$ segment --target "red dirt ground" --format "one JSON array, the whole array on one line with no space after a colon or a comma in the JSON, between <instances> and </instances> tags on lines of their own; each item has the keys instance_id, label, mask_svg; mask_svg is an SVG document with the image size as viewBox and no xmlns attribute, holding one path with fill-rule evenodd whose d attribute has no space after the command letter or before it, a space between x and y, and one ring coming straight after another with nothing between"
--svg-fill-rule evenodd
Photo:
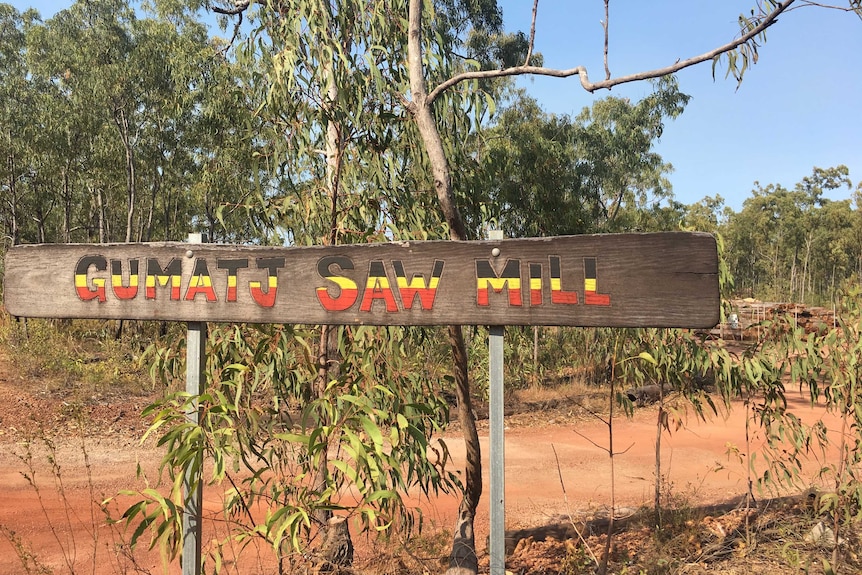
<instances>
[{"instance_id":1,"label":"red dirt ground","mask_svg":"<svg viewBox=\"0 0 862 575\"><path fill-rule=\"evenodd\" d=\"M138 464L153 477L161 455L156 448L138 443L146 425L137 417L148 398L95 401L84 409L88 426L84 443L73 419L67 418L69 407L45 394L21 391L24 383L6 369L0 369L0 544L0 575L37 572L40 564L55 573L103 575L121 573L159 573L163 571L157 554L149 554L134 565L118 548L118 538L93 502L144 485L135 477ZM507 527L512 529L544 525L567 516L579 516L607 509L610 502L610 469L607 453L590 442L607 445L607 428L602 422L575 417L564 409L507 417L505 465ZM744 465L726 455L728 445L745 446L744 412L739 406L724 417L718 415L706 423L691 417L684 428L662 437L662 471L667 489L694 505L724 502L745 494ZM635 508L651 504L654 488L655 406L638 409L632 419L619 418L614 425L616 494L617 507ZM43 445L36 441L32 463L38 494L27 478L25 431L44 425L55 439L62 483L57 483ZM458 501L446 497L422 503L427 520L440 529L452 529ZM486 549L488 484L477 521L477 540L480 553ZM463 458L463 445L459 434L454 430L445 436L459 469ZM35 555L31 569L24 568L14 548L12 538ZM795 405L797 413L811 419L822 416L800 398ZM487 422L482 422L482 436L486 478L488 471ZM255 573L258 569L233 566L227 573ZM207 508L217 508L219 503L206 495ZM357 561L370 552L359 545ZM168 572L179 572L175 564Z\"/></svg>"}]
</instances>

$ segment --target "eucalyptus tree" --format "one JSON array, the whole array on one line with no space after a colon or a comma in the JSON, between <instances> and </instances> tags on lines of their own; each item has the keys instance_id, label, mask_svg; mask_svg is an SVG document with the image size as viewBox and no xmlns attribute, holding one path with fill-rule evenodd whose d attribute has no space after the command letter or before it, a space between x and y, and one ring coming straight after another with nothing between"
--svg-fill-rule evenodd
<instances>
[{"instance_id":1,"label":"eucalyptus tree","mask_svg":"<svg viewBox=\"0 0 862 575\"><path fill-rule=\"evenodd\" d=\"M859 274L856 264L862 252L862 247L855 232L854 226L859 216L858 211L854 211L851 199L825 202L818 211L812 223L810 239L806 242L808 267L806 275L807 279L804 290L808 302L824 304L833 303L838 299L839 291L847 293L852 285L858 282Z\"/></svg>"},{"instance_id":2,"label":"eucalyptus tree","mask_svg":"<svg viewBox=\"0 0 862 575\"><path fill-rule=\"evenodd\" d=\"M518 94L477 140L477 155L481 160L482 189L476 193L485 200L492 215L509 235L521 237L627 230L651 231L678 228L682 208L674 199L666 173L673 169L652 149L662 133L665 121L676 118L682 111L689 97L681 93L674 77L668 77L655 82L655 92L635 104L624 98L606 97L583 109L576 118L545 114L536 101Z\"/></svg>"},{"instance_id":3,"label":"eucalyptus tree","mask_svg":"<svg viewBox=\"0 0 862 575\"><path fill-rule=\"evenodd\" d=\"M214 64L216 49L207 36L207 28L199 22L143 17L125 0L101 0L77 3L27 30L25 60L29 84L41 103L28 120L39 128L39 144L47 163L36 171L49 190L57 190L52 199L62 216L62 231L48 240L95 239L102 241L128 241L165 237L187 227L198 207L184 199L202 171L195 161L194 128L201 115L203 72ZM179 217L183 223L169 230L170 220ZM27 139L20 130L15 137Z\"/></svg>"},{"instance_id":4,"label":"eucalyptus tree","mask_svg":"<svg viewBox=\"0 0 862 575\"><path fill-rule=\"evenodd\" d=\"M431 185L416 145L415 127L408 121L403 101L381 90L393 83L407 84L399 66L388 67L378 52L389 42L389 18L381 11L379 20L367 21L364 3L345 3L333 10L324 2L297 3L296 10L259 13L260 27L213 71L229 96L205 104L202 137L230 149L204 155L210 174L200 192L228 194L231 185L236 199L222 203L214 213L232 239L238 237L236 216L245 212L261 229L257 241L329 245L435 236L434 229L444 229L424 189ZM303 329L258 327L246 339L260 339L263 350L286 346L278 356L248 357L242 342L216 331L213 337L225 344L212 350L213 364L248 362L248 370L227 370L220 385L267 385L273 401L266 424L235 429L241 462L258 461L271 475L252 468L255 479L238 492L232 507L240 509L278 493L273 503L278 509L260 524L240 525L246 534L262 535L277 549L299 546L302 532L312 538L327 525L334 509L358 514L367 529L381 529L395 521L408 528L415 517L402 502L402 492L416 484L426 491L451 488L457 479L425 456L425 445L448 411L428 381L398 367L410 334L400 329L377 330L331 326ZM302 412L302 433L278 433L280 404L298 405ZM458 114L448 122L452 134L467 134L476 124L479 105L472 116ZM234 160L251 163L254 181L244 181L221 169ZM359 494L358 504L349 507L340 501L346 484ZM390 452L383 455L379 429L391 427ZM243 404L243 417L253 418L257 405ZM295 480L295 464L308 485ZM308 342L308 348L297 347L296 341ZM357 441L360 434L373 441Z\"/></svg>"},{"instance_id":5,"label":"eucalyptus tree","mask_svg":"<svg viewBox=\"0 0 862 575\"><path fill-rule=\"evenodd\" d=\"M829 257L811 258L818 251L819 243L834 249L836 257L842 251L840 246L844 242L837 242L831 246L833 238L824 233L824 225L827 216L832 216L830 224L839 226L838 229L848 230L839 211L825 208L832 202L822 196L825 192L843 187L851 189L852 185L847 167L843 165L826 169L815 167L810 176L806 176L795 187L794 192L801 214L800 230L797 235L797 242L792 263L791 286L791 297L797 294L800 300L804 302L812 284L813 268L819 268L821 277L828 274L822 266L828 262L835 262L835 258Z\"/></svg>"},{"instance_id":6,"label":"eucalyptus tree","mask_svg":"<svg viewBox=\"0 0 862 575\"><path fill-rule=\"evenodd\" d=\"M81 128L87 140L76 148L90 153L87 167L92 175L98 174L89 186L97 220L98 238L102 241L114 240L115 228L123 229L122 223L109 220L113 201L112 194L122 192L116 182L125 182L127 220L124 235L130 240L131 229L130 220L134 208L137 181L134 142L134 125L130 124L131 70L124 67L133 48L129 27L135 16L131 8L118 0L89 3L79 3L57 14L43 25L33 29L28 36L28 60L34 76L53 89L56 105L65 109L76 122L75 129ZM122 166L124 170L117 174L117 166Z\"/></svg>"},{"instance_id":7,"label":"eucalyptus tree","mask_svg":"<svg viewBox=\"0 0 862 575\"><path fill-rule=\"evenodd\" d=\"M593 82L583 66L560 70L543 67L533 57L534 34L514 36L515 44L468 42L473 33L495 40L501 30L501 16L494 0L475 2L411 0L407 3L309 0L260 4L241 0L213 6L219 13L252 19L252 31L235 58L251 68L251 82L262 94L259 113L269 116L269 126L282 129L278 145L257 155L280 179L260 183L266 208L304 217L296 240L332 244L342 240L387 239L385 218L407 193L427 194L436 200L436 214L428 214L427 228L444 231L455 242L472 237L458 203L466 194L451 166L460 164L463 135L482 117L483 87L496 78L533 74L578 78L582 88L590 93L628 82L664 77L690 66L723 60L737 81L756 60L764 32L792 7L814 3L801 0L759 2L751 14L740 17L737 37L707 52L655 69L614 78L607 65L609 22L605 19L605 79ZM450 563L452 570L477 571L472 525L481 492L481 469L477 437L471 411L464 338L459 326L450 326L448 335L453 354L454 376L468 455L464 492ZM326 327L317 338L318 375L312 391L320 399L325 387L347 383L339 368L339 340ZM626 192L636 193L652 184L614 180L613 166L607 166L607 178L620 188L608 189L607 218L616 222ZM482 56L492 53L504 60L502 66L490 66ZM319 465L316 479L325 481L330 471ZM589 117L585 121L601 126L604 119ZM482 49L470 58L470 46ZM323 417L320 429L332 428ZM329 445L324 440L319 447L322 454ZM399 153L389 153L397 140ZM851 7L859 9L859 1L851 0ZM605 183L593 182L597 190Z\"/></svg>"},{"instance_id":8,"label":"eucalyptus tree","mask_svg":"<svg viewBox=\"0 0 862 575\"><path fill-rule=\"evenodd\" d=\"M69 153L78 143L75 129L69 129L73 122L57 95L57 90L50 80L34 74L30 66L28 40L42 25L38 15L33 9L21 15L10 6L4 4L0 9L3 15L2 68L0 75L0 90L2 94L2 145L4 160L2 168L4 197L3 213L10 240L14 243L25 242L42 242L59 237L68 239L71 221L67 207L74 201L71 194L70 175L74 169L75 153ZM52 191L62 187L62 197L58 197ZM57 220L62 206L63 210L62 224ZM62 225L62 233L54 234Z\"/></svg>"},{"instance_id":9,"label":"eucalyptus tree","mask_svg":"<svg viewBox=\"0 0 862 575\"><path fill-rule=\"evenodd\" d=\"M523 95L514 98L511 104L501 111L493 123L477 140L477 156L483 169L479 171L475 187L486 204L486 217L493 217L507 237L535 237L595 232L601 224L601 201L595 189L587 184L589 167L580 160L578 149L581 127L569 117L546 114L535 100Z\"/></svg>"},{"instance_id":10,"label":"eucalyptus tree","mask_svg":"<svg viewBox=\"0 0 862 575\"><path fill-rule=\"evenodd\" d=\"M457 160L451 154L458 141L447 138L440 122L463 117L473 106L481 82L529 73L579 78L581 86L590 92L629 82L666 76L687 67L724 58L730 71L738 80L755 60L764 31L794 4L811 4L805 1L767 2L758 5L751 15L741 17L739 35L732 41L707 52L658 69L613 78L606 64L604 80L592 82L583 66L558 71L537 65L533 58L533 33L523 45L527 53L516 63L494 68L481 66L481 60L464 60L465 40L471 29L493 34L499 29L501 20L496 2L429 2L414 0L397 6L381 0L369 3L301 1L257 6L246 0L217 7L221 13L243 16L259 15L254 45L263 46L262 38L272 38L274 49L267 45L257 55L271 60L272 74L261 78L268 86L267 101L304 99L320 120L284 134L289 140L301 132L320 140L319 154L300 140L298 150L305 150L304 163L317 156L325 160L326 170L305 181L305 192L328 198L330 219L321 238L331 241L345 236L336 223L345 159L345 144L351 136L365 135L364 126L384 128L374 138L378 143L392 126L419 132L409 162L413 167L426 166L430 188L451 240L466 240L470 235L459 208L452 168ZM476 571L472 524L481 490L478 443L469 411L469 392L464 341L459 326L450 327L449 337L453 352L462 426L467 436L468 460L464 497L450 566ZM297 127L296 116L285 117L285 126ZM303 164L300 174L313 175L310 164ZM359 87L364 90L361 98L348 95ZM622 199L608 207L610 216ZM321 337L321 349L327 348L327 337ZM327 352L318 353L326 365ZM611 191L620 198L621 187Z\"/></svg>"},{"instance_id":11,"label":"eucalyptus tree","mask_svg":"<svg viewBox=\"0 0 862 575\"><path fill-rule=\"evenodd\" d=\"M851 228L850 233L851 239L851 243L854 247L853 253L855 261L851 266L853 270L851 277L857 278L857 280L862 281L862 181L859 181L851 196L851 208L855 206L851 223Z\"/></svg>"},{"instance_id":12,"label":"eucalyptus tree","mask_svg":"<svg viewBox=\"0 0 862 575\"><path fill-rule=\"evenodd\" d=\"M27 162L32 150L29 144L29 138L19 138L19 134L26 133L32 138L39 130L30 120L32 111L36 108L35 95L27 78L26 53L26 30L38 16L33 10L22 14L9 4L0 4L0 127L0 152L2 159L0 166L0 188L3 198L0 202L0 215L3 225L3 245L21 243L23 221L28 210L26 204L28 192L26 182L29 173Z\"/></svg>"},{"instance_id":13,"label":"eucalyptus tree","mask_svg":"<svg viewBox=\"0 0 862 575\"><path fill-rule=\"evenodd\" d=\"M130 83L136 91L128 103L135 124L133 148L126 148L126 137L121 137L126 154L134 154L134 169L138 179L134 184L135 199L127 216L127 239L139 241L155 238L174 239L186 231L178 228L186 226L190 215L199 215L204 205L191 191L209 170L196 161L196 150L209 149L207 140L199 141L203 111L213 97L222 97L214 90L206 92L207 72L220 64L215 60L216 48L209 40L207 29L202 23L194 21L172 21L165 18L136 18L130 29L135 46L128 57L128 69L137 71ZM171 225L168 214L171 205L176 203L180 195L187 204L182 225ZM214 218L210 218L208 228L202 225L202 232L214 229Z\"/></svg>"},{"instance_id":14,"label":"eucalyptus tree","mask_svg":"<svg viewBox=\"0 0 862 575\"><path fill-rule=\"evenodd\" d=\"M713 233L721 230L726 224L728 219L733 212L731 208L725 205L725 199L720 195L706 196L698 202L685 206L683 218L683 224L686 228L709 232Z\"/></svg>"},{"instance_id":15,"label":"eucalyptus tree","mask_svg":"<svg viewBox=\"0 0 862 575\"><path fill-rule=\"evenodd\" d=\"M184 149L197 175L187 189L170 191L170 202L165 202L165 208L178 202L189 202L188 213L197 213L201 230L206 231L210 240L231 243L280 243L279 229L268 217L260 217L258 206L266 203L260 191L271 179L262 142L266 137L266 124L255 117L253 111L256 107L245 87L238 81L244 72L221 55L216 57L218 65L209 67L202 85L203 101L199 111L200 115L187 137L191 144ZM170 228L178 229L174 222Z\"/></svg>"},{"instance_id":16,"label":"eucalyptus tree","mask_svg":"<svg viewBox=\"0 0 862 575\"><path fill-rule=\"evenodd\" d=\"M250 69L249 88L262 102L258 112L264 131L257 139L265 144L257 155L273 176L259 186L259 196L287 238L293 243L335 245L343 242L358 243L383 239L383 205L399 203L395 193L384 200L380 192L383 177L397 190L399 167L390 163L388 171L383 169L384 162L391 162L389 147L403 132L397 125L390 127L380 118L398 118L400 103L381 94L379 86L392 81L398 70L387 67L376 51L388 42L385 12L378 13L380 20L366 18L364 2L345 2L333 7L324 2L304 2L282 11L262 10L258 30L237 52L237 61ZM368 486L378 491L378 482L365 477L359 468L350 471L334 466L328 453L351 442L351 425L337 425L345 413L331 408L340 404L336 397L361 392L372 401L364 405L366 410L374 409L389 398L373 391L362 367L352 373L343 368L369 344L354 330L325 325L316 332L316 354L297 391L307 418L320 431L309 445L308 472L316 501L310 502L310 514L321 530L329 524L333 506L332 498L348 480L366 497ZM374 344L386 347L402 336L395 330L381 333L384 339ZM400 498L378 498L378 507L385 507L389 501L399 506ZM367 513L362 516L369 528L377 527ZM357 452L353 460L364 459ZM351 424L362 425L358 418Z\"/></svg>"},{"instance_id":17,"label":"eucalyptus tree","mask_svg":"<svg viewBox=\"0 0 862 575\"><path fill-rule=\"evenodd\" d=\"M609 97L597 101L578 115L577 120L582 127L578 145L580 160L585 166L586 178L585 187L594 190L601 206L601 228L606 231L644 231L661 227L660 216L656 225L652 225L643 217L653 211L657 217L662 213L660 206L662 201L673 203L671 186L665 175L674 169L652 149L662 135L666 119L674 119L682 113L690 97L679 91L678 83L672 75L653 81L655 91L635 104L625 98Z\"/></svg>"},{"instance_id":18,"label":"eucalyptus tree","mask_svg":"<svg viewBox=\"0 0 862 575\"><path fill-rule=\"evenodd\" d=\"M780 185L769 184L765 187L756 182L750 198L744 201L742 210L731 218L728 233L728 250L732 260L731 268L735 273L738 289L757 291L769 298L783 298L787 296L787 277L784 264L788 250L787 234L792 222L798 221L796 215L798 208L793 201L789 190Z\"/></svg>"}]
</instances>

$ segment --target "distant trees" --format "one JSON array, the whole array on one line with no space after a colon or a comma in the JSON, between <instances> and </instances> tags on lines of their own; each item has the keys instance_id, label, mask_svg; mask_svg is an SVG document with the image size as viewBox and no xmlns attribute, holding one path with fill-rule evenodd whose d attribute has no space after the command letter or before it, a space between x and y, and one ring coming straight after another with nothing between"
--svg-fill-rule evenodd
<instances>
[{"instance_id":1,"label":"distant trees","mask_svg":"<svg viewBox=\"0 0 862 575\"><path fill-rule=\"evenodd\" d=\"M762 185L756 182L751 197L746 200L740 212L731 214L723 229L727 242L728 257L739 293L767 299L821 303L832 301L836 290L846 288L849 282L858 283L862 277L862 221L859 202L862 187L857 187L852 199L833 201L823 196L825 192L842 188L849 191L853 188L848 169L844 165L825 169L816 167L791 190L777 184Z\"/></svg>"},{"instance_id":2,"label":"distant trees","mask_svg":"<svg viewBox=\"0 0 862 575\"><path fill-rule=\"evenodd\" d=\"M681 113L687 99L670 76L656 84L656 91L639 102L612 97L599 100L574 118L546 114L538 103L519 93L496 116L477 141L476 166L470 184L474 192L473 201L483 203L483 216L492 218L511 238L601 232L674 230L682 228L719 233L727 240L725 254L737 295L773 300L828 304L838 292L862 281L862 181L855 188L847 166L814 169L790 190L779 184L756 185L738 213L726 205L722 196L708 197L688 206L676 201L666 175L672 168L652 148L666 121ZM831 200L827 197L843 193L847 199Z\"/></svg>"},{"instance_id":3,"label":"distant trees","mask_svg":"<svg viewBox=\"0 0 862 575\"><path fill-rule=\"evenodd\" d=\"M241 203L241 183L256 180L248 146L226 145L241 126L245 142L252 123L249 104L237 98L237 79L203 24L190 18L141 17L126 0L100 0L76 3L44 22L33 9L22 14L9 5L0 4L0 117L0 181L3 200L0 209L0 224L12 243L91 241L181 240L192 226L216 238L230 235L247 241L240 218L227 227L218 225L216 210L222 202Z\"/></svg>"}]
</instances>

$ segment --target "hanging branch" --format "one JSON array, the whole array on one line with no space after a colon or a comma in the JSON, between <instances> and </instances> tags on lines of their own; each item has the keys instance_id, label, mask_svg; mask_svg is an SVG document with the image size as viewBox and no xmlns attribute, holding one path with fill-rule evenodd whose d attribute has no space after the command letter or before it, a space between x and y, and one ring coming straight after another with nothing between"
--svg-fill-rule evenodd
<instances>
[{"instance_id":1,"label":"hanging branch","mask_svg":"<svg viewBox=\"0 0 862 575\"><path fill-rule=\"evenodd\" d=\"M454 76L435 87L426 97L427 105L431 104L446 91L463 82L471 80L482 80L522 75L533 75L566 78L578 75L582 88L591 93L603 89L609 89L617 85L667 76L689 67L711 60L751 42L773 24L781 14L788 10L796 0L789 0L777 4L771 13L767 14L746 32L734 40L707 52L676 62L669 66L608 79L597 82L590 82L586 67L582 66L563 70L538 66L522 65L499 70L486 70L465 72ZM532 52L532 36L529 51Z\"/></svg>"}]
</instances>

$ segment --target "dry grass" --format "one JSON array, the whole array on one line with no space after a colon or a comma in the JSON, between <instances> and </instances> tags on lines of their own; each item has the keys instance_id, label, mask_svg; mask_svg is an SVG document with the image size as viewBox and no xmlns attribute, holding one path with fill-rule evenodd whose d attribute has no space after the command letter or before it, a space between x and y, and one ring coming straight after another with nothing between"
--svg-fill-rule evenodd
<instances>
[{"instance_id":1,"label":"dry grass","mask_svg":"<svg viewBox=\"0 0 862 575\"><path fill-rule=\"evenodd\" d=\"M686 506L681 498L682 505L667 511L665 528L658 530L651 521L651 511L643 510L622 523L613 540L609 561L609 573L646 575L757 574L825 574L832 555L832 547L809 540L812 528L825 519L816 514L804 497L761 502L760 508L731 507L723 509ZM532 575L593 573L596 567L590 552L604 548L606 535L592 534L582 542L573 537L536 537L525 535L517 544L507 562L507 570L524 575ZM862 563L856 552L860 542L858 526L845 530L845 540L841 547L841 564L835 573L862 573ZM591 529L588 524L582 527L585 532L599 533L601 529Z\"/></svg>"},{"instance_id":2,"label":"dry grass","mask_svg":"<svg viewBox=\"0 0 862 575\"><path fill-rule=\"evenodd\" d=\"M607 414L609 406L608 402L610 390L610 386L587 383L585 380L573 378L558 384L541 386L534 386L522 389L514 390L509 394L509 403L516 412L526 412L561 411L577 418L587 417L591 414Z\"/></svg>"},{"instance_id":3,"label":"dry grass","mask_svg":"<svg viewBox=\"0 0 862 575\"><path fill-rule=\"evenodd\" d=\"M71 321L30 319L25 321L17 321L0 312L0 343L27 390L60 396L71 404L101 398L107 395L137 396L152 391L147 374L137 362L146 334L141 333L139 337L115 338L111 332L116 329L115 322L80 320Z\"/></svg>"}]
</instances>

